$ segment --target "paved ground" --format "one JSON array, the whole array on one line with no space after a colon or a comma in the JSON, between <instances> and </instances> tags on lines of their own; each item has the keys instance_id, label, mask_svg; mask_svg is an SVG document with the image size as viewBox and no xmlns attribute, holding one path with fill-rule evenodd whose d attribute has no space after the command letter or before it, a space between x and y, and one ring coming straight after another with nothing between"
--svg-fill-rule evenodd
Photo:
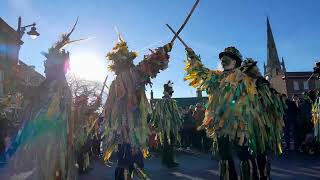
<instances>
[{"instance_id":1,"label":"paved ground","mask_svg":"<svg viewBox=\"0 0 320 180\"><path fill-rule=\"evenodd\" d=\"M216 160L211 160L209 155L203 154L194 155L184 154L179 154L177 158L181 165L178 168L169 170L161 166L159 158L152 158L145 161L146 171L149 175L150 179L155 180L209 180L218 179L218 164ZM320 179L320 156L314 157L309 156L301 154L292 153L284 157L277 158L272 161L272 180L313 180ZM87 174L80 176L80 180L113 180L115 176L113 176L115 165L108 167L104 165L100 162L97 161L93 163L93 169Z\"/></svg>"}]
</instances>

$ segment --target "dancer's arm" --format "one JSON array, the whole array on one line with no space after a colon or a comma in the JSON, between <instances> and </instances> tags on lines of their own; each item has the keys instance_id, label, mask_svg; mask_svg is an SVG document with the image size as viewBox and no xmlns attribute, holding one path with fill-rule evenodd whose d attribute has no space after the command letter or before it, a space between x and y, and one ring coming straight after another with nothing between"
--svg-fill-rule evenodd
<instances>
[{"instance_id":1,"label":"dancer's arm","mask_svg":"<svg viewBox=\"0 0 320 180\"><path fill-rule=\"evenodd\" d=\"M219 78L222 73L222 71L216 70L211 70L207 68L203 65L199 56L195 54L195 52L190 48L186 48L187 54L187 58L185 70L186 71L186 75L184 78L185 81L189 81L190 83L189 85L202 90L208 90L210 87L217 86L219 82Z\"/></svg>"},{"instance_id":2,"label":"dancer's arm","mask_svg":"<svg viewBox=\"0 0 320 180\"><path fill-rule=\"evenodd\" d=\"M150 78L155 78L158 73L162 70L166 70L164 69L168 68L169 58L169 54L167 54L171 51L172 47L172 45L173 44L169 43L164 46L158 48L154 50L151 50L152 53L149 55L145 55L144 58L137 66L142 74L145 78L146 80L145 84L150 83Z\"/></svg>"}]
</instances>

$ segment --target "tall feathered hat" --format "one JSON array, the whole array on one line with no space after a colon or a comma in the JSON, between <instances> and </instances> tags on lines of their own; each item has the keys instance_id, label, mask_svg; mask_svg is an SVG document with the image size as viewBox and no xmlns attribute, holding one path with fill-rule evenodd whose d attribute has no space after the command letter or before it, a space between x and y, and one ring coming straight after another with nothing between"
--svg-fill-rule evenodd
<instances>
[{"instance_id":1,"label":"tall feathered hat","mask_svg":"<svg viewBox=\"0 0 320 180\"><path fill-rule=\"evenodd\" d=\"M109 65L109 67L112 71L116 71L122 68L133 65L133 61L138 55L138 53L133 51L129 51L127 44L122 38L120 33L118 33L118 41L114 47L113 48L111 52L107 53L107 56L106 56L109 61L111 61L111 65Z\"/></svg>"},{"instance_id":2,"label":"tall feathered hat","mask_svg":"<svg viewBox=\"0 0 320 180\"><path fill-rule=\"evenodd\" d=\"M174 92L173 89L172 84L173 86L173 82L171 82L170 80L165 84L163 85L164 89L164 96L170 96L171 97Z\"/></svg>"},{"instance_id":3,"label":"tall feathered hat","mask_svg":"<svg viewBox=\"0 0 320 180\"><path fill-rule=\"evenodd\" d=\"M42 52L42 54L46 57L45 66L47 67L59 65L64 65L68 64L69 58L69 52L67 52L63 49L62 48L71 43L84 40L85 39L71 40L70 41L70 36L74 30L77 24L78 20L79 19L77 19L73 27L69 33L66 33L62 34L61 39L54 44L48 51L46 54L46 52Z\"/></svg>"},{"instance_id":4,"label":"tall feathered hat","mask_svg":"<svg viewBox=\"0 0 320 180\"><path fill-rule=\"evenodd\" d=\"M313 68L314 72L313 72L316 77L320 78L320 61L315 63L315 67Z\"/></svg>"}]
</instances>

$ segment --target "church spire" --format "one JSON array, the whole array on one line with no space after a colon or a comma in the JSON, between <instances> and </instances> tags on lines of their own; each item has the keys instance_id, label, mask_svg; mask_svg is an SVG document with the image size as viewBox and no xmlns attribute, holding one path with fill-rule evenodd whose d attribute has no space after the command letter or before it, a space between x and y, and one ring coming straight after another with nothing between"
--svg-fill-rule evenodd
<instances>
[{"instance_id":1,"label":"church spire","mask_svg":"<svg viewBox=\"0 0 320 180\"><path fill-rule=\"evenodd\" d=\"M274 69L276 73L276 74L281 71L281 66L278 55L274 39L271 27L268 16L267 19L267 74L272 75L270 76L274 75Z\"/></svg>"},{"instance_id":2,"label":"church spire","mask_svg":"<svg viewBox=\"0 0 320 180\"><path fill-rule=\"evenodd\" d=\"M285 63L283 57L282 58L282 62L281 63L283 72L286 72L286 68Z\"/></svg>"}]
</instances>

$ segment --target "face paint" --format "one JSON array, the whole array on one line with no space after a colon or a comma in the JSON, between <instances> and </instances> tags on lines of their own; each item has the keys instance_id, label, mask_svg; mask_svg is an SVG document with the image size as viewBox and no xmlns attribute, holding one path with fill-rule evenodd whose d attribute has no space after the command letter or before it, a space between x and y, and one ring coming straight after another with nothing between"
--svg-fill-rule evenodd
<instances>
[{"instance_id":1,"label":"face paint","mask_svg":"<svg viewBox=\"0 0 320 180\"><path fill-rule=\"evenodd\" d=\"M229 70L234 69L236 63L237 62L228 56L223 56L221 59L221 64L224 70Z\"/></svg>"},{"instance_id":2,"label":"face paint","mask_svg":"<svg viewBox=\"0 0 320 180\"><path fill-rule=\"evenodd\" d=\"M231 61L231 59L227 56L223 56L221 59L221 63L223 67L230 65Z\"/></svg>"}]
</instances>

